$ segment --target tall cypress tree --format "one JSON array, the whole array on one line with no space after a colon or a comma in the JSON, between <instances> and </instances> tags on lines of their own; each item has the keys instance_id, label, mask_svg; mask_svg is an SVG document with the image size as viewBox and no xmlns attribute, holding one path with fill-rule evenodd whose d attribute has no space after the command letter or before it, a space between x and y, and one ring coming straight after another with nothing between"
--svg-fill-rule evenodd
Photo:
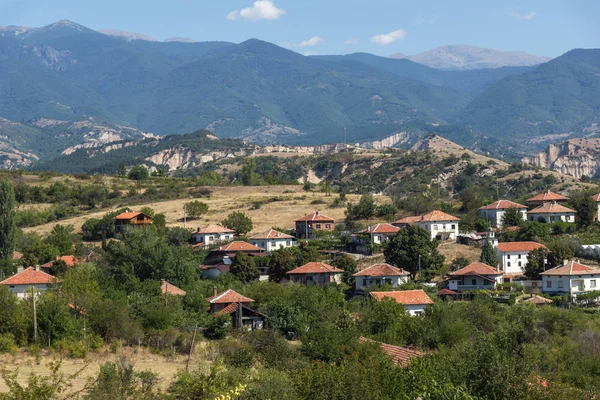
<instances>
[{"instance_id":1,"label":"tall cypress tree","mask_svg":"<svg viewBox=\"0 0 600 400\"><path fill-rule=\"evenodd\" d=\"M482 262L495 268L496 268L499 262L498 257L494 248L489 241L484 239L484 241L480 258L480 262Z\"/></svg>"},{"instance_id":2,"label":"tall cypress tree","mask_svg":"<svg viewBox=\"0 0 600 400\"><path fill-rule=\"evenodd\" d=\"M7 259L11 257L14 251L15 243L15 235L16 231L15 222L15 196L13 184L6 180L0 180L0 259Z\"/></svg>"}]
</instances>

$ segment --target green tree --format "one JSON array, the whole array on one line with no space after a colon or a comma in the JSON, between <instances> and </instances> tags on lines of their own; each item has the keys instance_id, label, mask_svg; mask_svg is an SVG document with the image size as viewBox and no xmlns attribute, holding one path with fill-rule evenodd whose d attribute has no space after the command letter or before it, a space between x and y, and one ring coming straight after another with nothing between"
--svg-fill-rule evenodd
<instances>
[{"instance_id":1,"label":"green tree","mask_svg":"<svg viewBox=\"0 0 600 400\"><path fill-rule=\"evenodd\" d=\"M192 219L200 218L200 217L208 212L209 207L206 203L195 200L185 204L185 210L188 217Z\"/></svg>"},{"instance_id":2,"label":"green tree","mask_svg":"<svg viewBox=\"0 0 600 400\"><path fill-rule=\"evenodd\" d=\"M528 279L535 280L540 280L540 273L545 271L549 253L547 249L543 248L538 248L529 252L528 257L528 261L525 266L525 270L524 274Z\"/></svg>"},{"instance_id":3,"label":"green tree","mask_svg":"<svg viewBox=\"0 0 600 400\"><path fill-rule=\"evenodd\" d=\"M173 227L167 231L166 239L168 244L172 246L182 246L188 243L191 237L191 233L188 229L180 227Z\"/></svg>"},{"instance_id":4,"label":"green tree","mask_svg":"<svg viewBox=\"0 0 600 400\"><path fill-rule=\"evenodd\" d=\"M149 175L148 169L144 166L143 165L139 165L131 168L128 174L128 178L132 180L140 181L148 179Z\"/></svg>"},{"instance_id":5,"label":"green tree","mask_svg":"<svg viewBox=\"0 0 600 400\"><path fill-rule=\"evenodd\" d=\"M411 273L413 280L420 268L425 277L434 275L437 270L443 265L444 260L444 256L437 251L438 241L430 238L430 234L425 230L417 226L411 226L402 229L390 240L384 251L384 255L387 262L399 268L403 268ZM418 277L423 279L423 276Z\"/></svg>"},{"instance_id":6,"label":"green tree","mask_svg":"<svg viewBox=\"0 0 600 400\"><path fill-rule=\"evenodd\" d=\"M515 226L519 226L523 221L523 215L521 210L515 207L511 207L505 211L502 220L502 226L504 227Z\"/></svg>"},{"instance_id":7,"label":"green tree","mask_svg":"<svg viewBox=\"0 0 600 400\"><path fill-rule=\"evenodd\" d=\"M593 224L595 215L597 214L598 208L596 203L593 199L593 192L589 191L581 191L579 192L572 192L569 197L569 201L570 203L576 211L576 221L578 227L587 227Z\"/></svg>"},{"instance_id":8,"label":"green tree","mask_svg":"<svg viewBox=\"0 0 600 400\"><path fill-rule=\"evenodd\" d=\"M329 264L344 271L343 276L343 280L346 284L350 285L354 285L355 279L353 274L357 272L357 264L355 259L347 254L343 254L344 255L334 258Z\"/></svg>"},{"instance_id":9,"label":"green tree","mask_svg":"<svg viewBox=\"0 0 600 400\"><path fill-rule=\"evenodd\" d=\"M256 170L256 160L252 157L247 157L243 165L241 170L242 176L242 183L247 186L252 186L257 184L257 178L255 170Z\"/></svg>"},{"instance_id":10,"label":"green tree","mask_svg":"<svg viewBox=\"0 0 600 400\"><path fill-rule=\"evenodd\" d=\"M269 280L276 282L279 282L285 278L286 278L286 273L299 266L300 250L296 247L290 247L288 248L283 248L272 251L269 263Z\"/></svg>"},{"instance_id":11,"label":"green tree","mask_svg":"<svg viewBox=\"0 0 600 400\"><path fill-rule=\"evenodd\" d=\"M253 225L252 220L248 217L242 212L237 211L229 214L225 220L223 220L221 224L226 227L235 231L236 235L245 235L253 229Z\"/></svg>"},{"instance_id":12,"label":"green tree","mask_svg":"<svg viewBox=\"0 0 600 400\"><path fill-rule=\"evenodd\" d=\"M56 224L49 235L45 240L49 245L53 246L58 249L60 255L73 255L73 241L74 235L73 233L74 229L73 225L64 225Z\"/></svg>"},{"instance_id":13,"label":"green tree","mask_svg":"<svg viewBox=\"0 0 600 400\"><path fill-rule=\"evenodd\" d=\"M243 282L248 282L259 279L260 272L256 266L254 259L249 255L242 252L238 252L235 257L232 264L231 263L230 272L238 279Z\"/></svg>"},{"instance_id":14,"label":"green tree","mask_svg":"<svg viewBox=\"0 0 600 400\"><path fill-rule=\"evenodd\" d=\"M553 268L562 265L565 260L568 260L574 257L579 246L579 243L576 241L572 241L565 239L557 240L549 244L548 246L550 253L548 256L548 267Z\"/></svg>"},{"instance_id":15,"label":"green tree","mask_svg":"<svg viewBox=\"0 0 600 400\"><path fill-rule=\"evenodd\" d=\"M122 162L120 162L118 168L117 172L117 176L122 177L122 178L126 176L127 173L125 164Z\"/></svg>"},{"instance_id":16,"label":"green tree","mask_svg":"<svg viewBox=\"0 0 600 400\"><path fill-rule=\"evenodd\" d=\"M11 258L15 248L15 236L16 232L15 221L15 196L13 184L6 180L0 180L0 259L6 259Z\"/></svg>"},{"instance_id":17,"label":"green tree","mask_svg":"<svg viewBox=\"0 0 600 400\"><path fill-rule=\"evenodd\" d=\"M484 240L480 257L479 261L495 268L499 265L499 260L496 252L493 246L488 240Z\"/></svg>"},{"instance_id":18,"label":"green tree","mask_svg":"<svg viewBox=\"0 0 600 400\"><path fill-rule=\"evenodd\" d=\"M375 214L376 208L373 198L371 194L363 194L358 204L354 205L351 203L349 204L345 213L347 218L351 220L368 219L372 218Z\"/></svg>"}]
</instances>

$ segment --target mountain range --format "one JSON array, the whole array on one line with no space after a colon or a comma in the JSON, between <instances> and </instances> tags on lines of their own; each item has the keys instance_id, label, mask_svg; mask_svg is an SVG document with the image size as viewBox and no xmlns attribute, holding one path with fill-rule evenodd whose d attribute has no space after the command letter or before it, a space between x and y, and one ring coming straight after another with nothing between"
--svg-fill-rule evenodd
<instances>
[{"instance_id":1,"label":"mountain range","mask_svg":"<svg viewBox=\"0 0 600 400\"><path fill-rule=\"evenodd\" d=\"M114 31L107 35L69 21L61 21L42 28L0 27L0 123L0 161L10 168L26 160L25 165L64 156L66 151L110 143L111 137L124 141L145 139L150 134L163 136L207 129L222 138L238 138L260 144L314 145L345 140L353 142L374 140L402 132L410 132L413 136L437 134L477 150L516 158L539 150L560 138L596 135L600 109L600 50L574 50L550 61L526 59L520 62L526 65L468 69L433 68L413 61L359 53L342 56L306 56L254 38L238 44L226 42L153 41ZM81 124L95 127L88 131Z\"/></svg>"}]
</instances>

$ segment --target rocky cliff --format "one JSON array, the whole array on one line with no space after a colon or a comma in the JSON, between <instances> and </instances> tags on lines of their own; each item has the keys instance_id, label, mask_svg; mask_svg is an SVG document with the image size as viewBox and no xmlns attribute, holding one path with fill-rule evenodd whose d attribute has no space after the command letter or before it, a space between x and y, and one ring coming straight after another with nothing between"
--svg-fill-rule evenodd
<instances>
[{"instance_id":1,"label":"rocky cliff","mask_svg":"<svg viewBox=\"0 0 600 400\"><path fill-rule=\"evenodd\" d=\"M579 178L586 176L590 177L595 175L600 167L600 138L578 138L568 140L556 145L552 144L544 151L530 157L525 157L522 161L529 164L559 172L559 173L572 176Z\"/></svg>"}]
</instances>

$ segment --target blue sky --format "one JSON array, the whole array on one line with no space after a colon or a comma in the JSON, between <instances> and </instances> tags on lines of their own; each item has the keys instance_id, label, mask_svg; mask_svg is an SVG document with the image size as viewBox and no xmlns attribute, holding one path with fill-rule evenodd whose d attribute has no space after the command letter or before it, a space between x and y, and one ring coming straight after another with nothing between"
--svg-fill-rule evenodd
<instances>
[{"instance_id":1,"label":"blue sky","mask_svg":"<svg viewBox=\"0 0 600 400\"><path fill-rule=\"evenodd\" d=\"M600 47L600 25L597 21L600 11L600 0L554 0L489 1L485 0L422 0L418 1L384 0L168 0L0 0L0 25L42 26L63 19L68 19L94 29L117 29L142 33L161 40L173 36L188 37L198 41L217 40L240 42L249 38L257 38L285 46L301 53L320 54L338 54L362 51L380 55L388 55L399 52L410 55L447 44L470 44L502 50L522 50L538 55L555 57L573 48Z\"/></svg>"}]
</instances>

